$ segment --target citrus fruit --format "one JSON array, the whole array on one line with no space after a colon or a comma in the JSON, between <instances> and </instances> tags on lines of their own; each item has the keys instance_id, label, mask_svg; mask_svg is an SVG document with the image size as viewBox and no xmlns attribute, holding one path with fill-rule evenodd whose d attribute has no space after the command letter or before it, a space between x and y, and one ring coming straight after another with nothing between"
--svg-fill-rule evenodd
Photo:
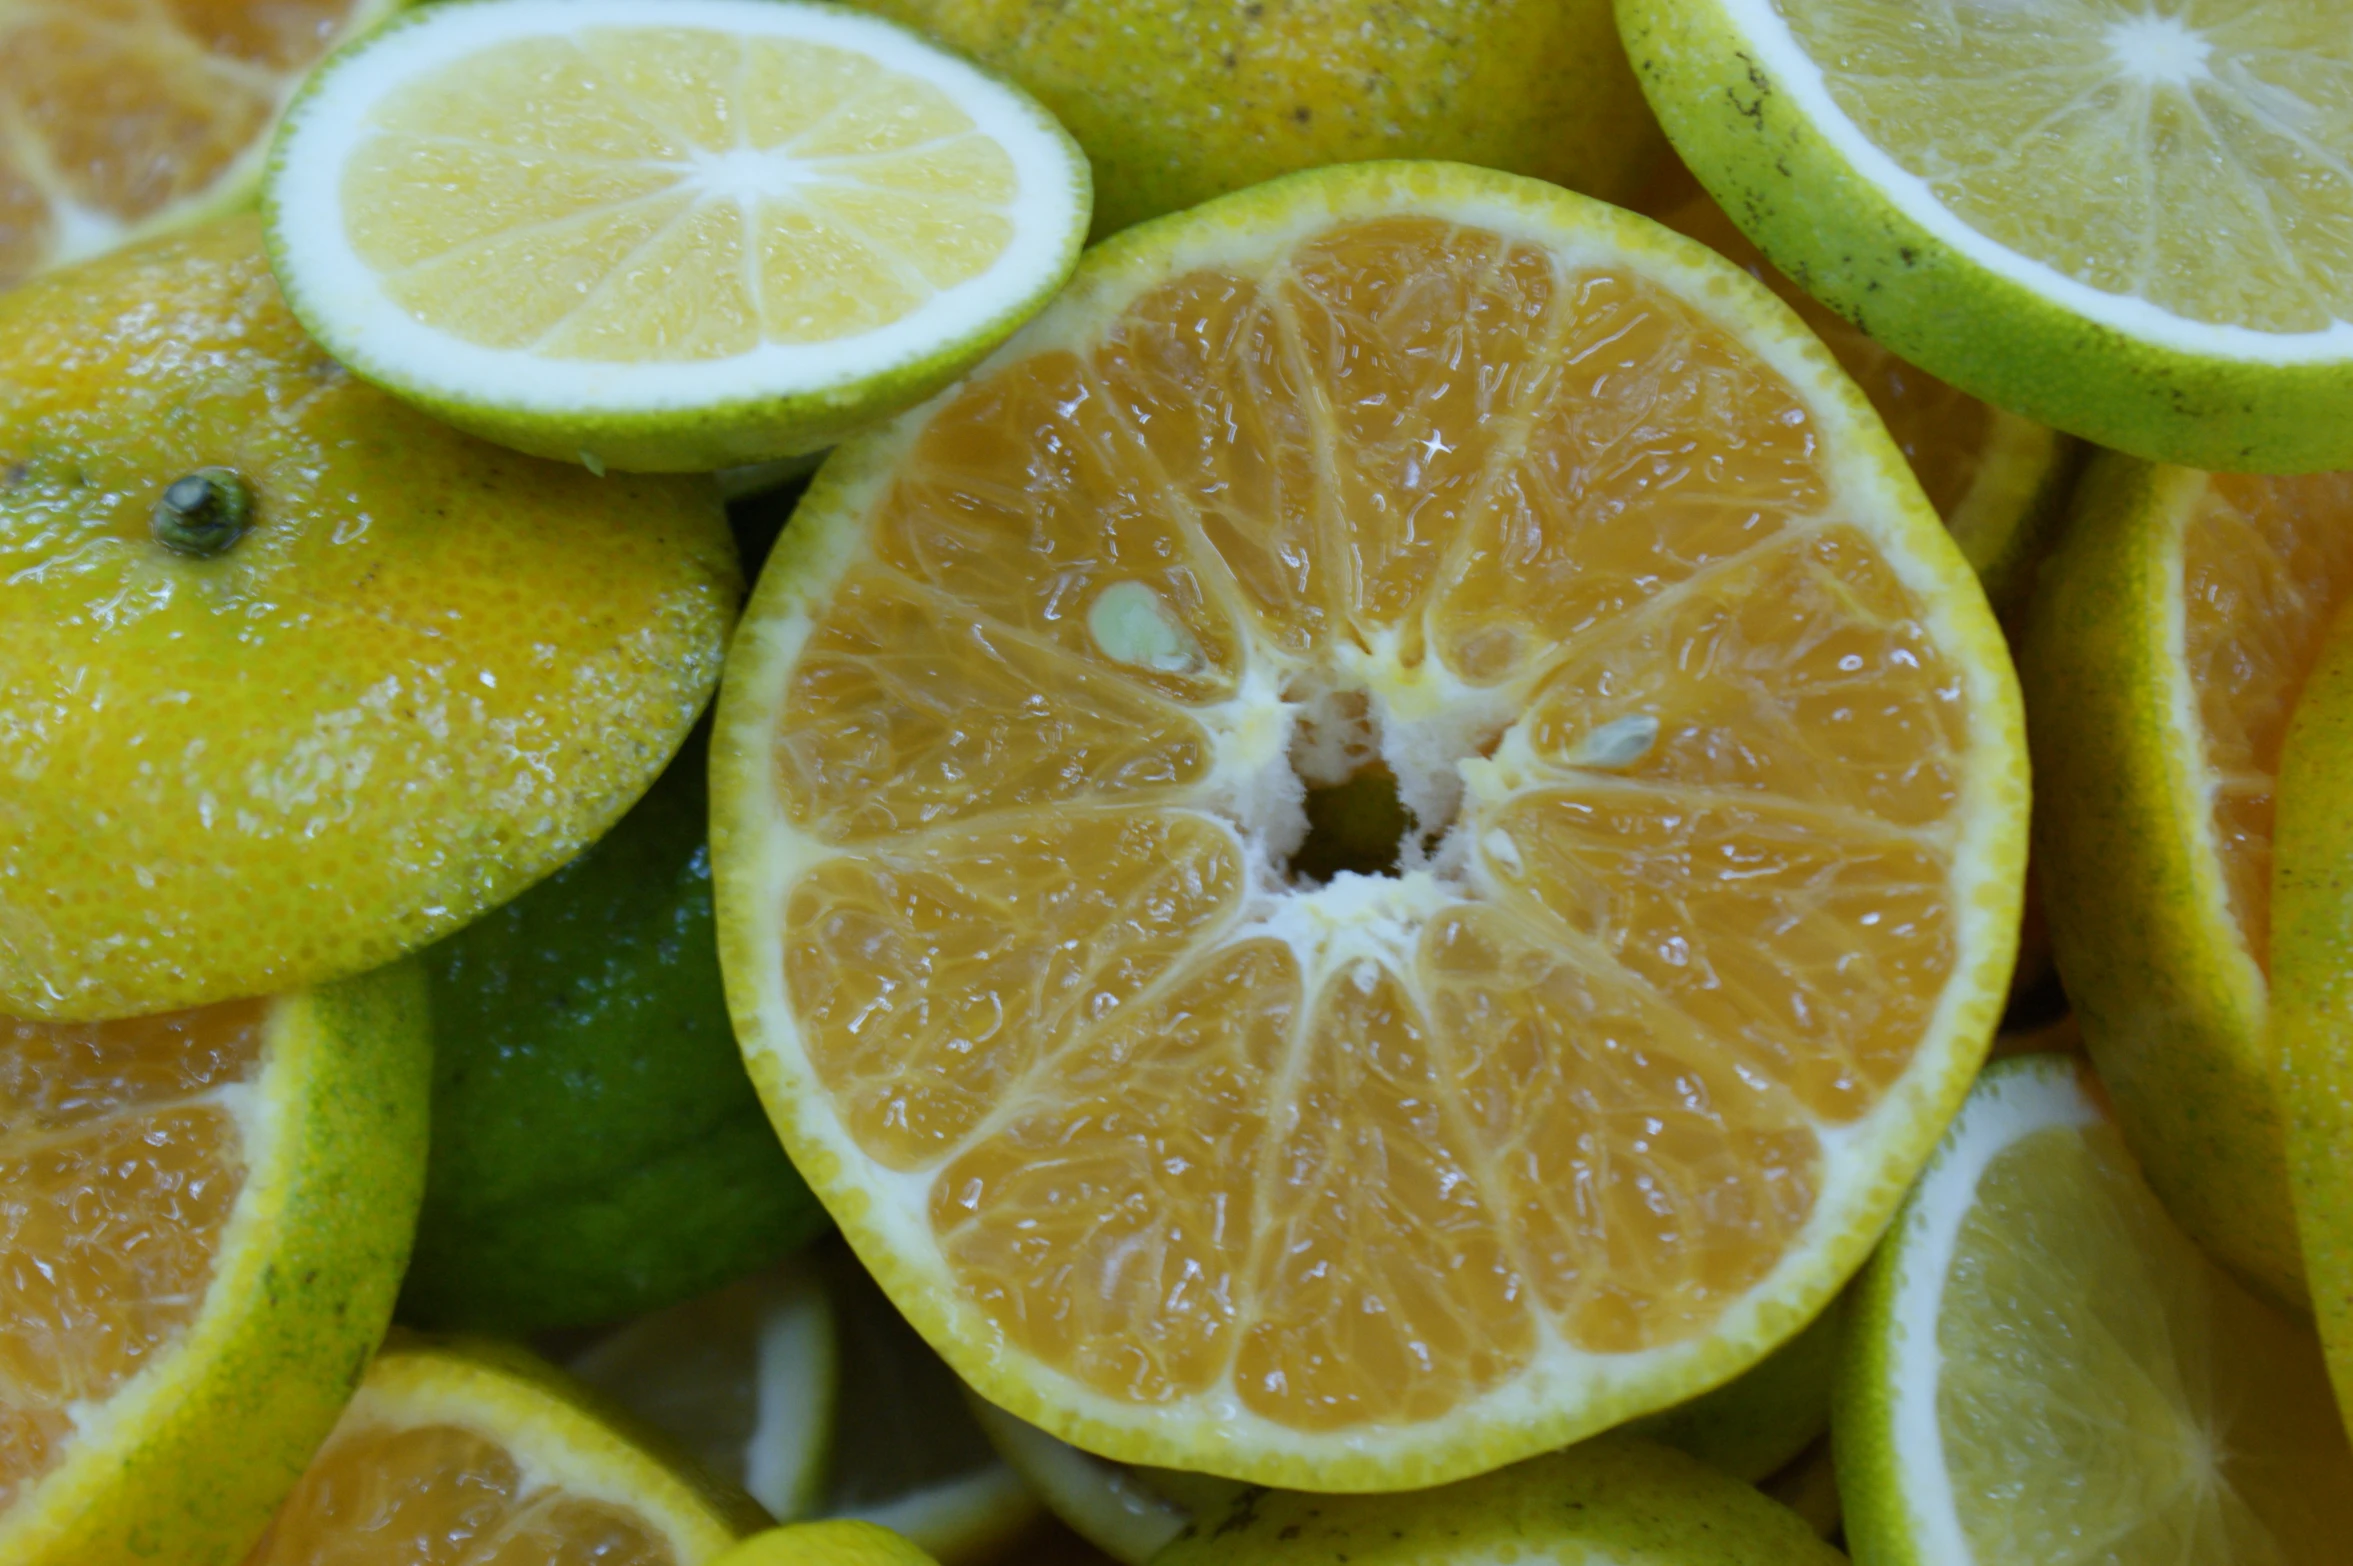
<instances>
[{"instance_id":1,"label":"citrus fruit","mask_svg":"<svg viewBox=\"0 0 2353 1566\"><path fill-rule=\"evenodd\" d=\"M417 1566L703 1566L767 1521L750 1499L716 1484L607 1412L567 1378L523 1350L489 1340L436 1341L401 1337L381 1350L336 1427L244 1566Z\"/></svg>"},{"instance_id":2,"label":"citrus fruit","mask_svg":"<svg viewBox=\"0 0 2353 1566\"><path fill-rule=\"evenodd\" d=\"M254 1540L333 1423L390 1315L423 1183L430 1050L420 975L405 965L319 989L120 1022L64 1024L0 1018L0 1531L0 1557L17 1566L111 1566L136 1561L228 1562Z\"/></svg>"},{"instance_id":3,"label":"citrus fruit","mask_svg":"<svg viewBox=\"0 0 2353 1566\"><path fill-rule=\"evenodd\" d=\"M1207 1475L1114 1462L1093 1456L976 1398L974 1411L997 1449L1063 1523L1124 1566L1143 1566L1189 1525L1222 1515L1245 1486ZM1684 1452L1733 1477L1760 1484L1794 1462L1828 1430L1831 1376L1840 1343L1841 1305L1836 1302L1809 1326L1742 1375L1684 1404L1630 1423L1626 1432Z\"/></svg>"},{"instance_id":4,"label":"citrus fruit","mask_svg":"<svg viewBox=\"0 0 2353 1566\"><path fill-rule=\"evenodd\" d=\"M2102 455L2086 470L2064 538L2044 568L2021 661L2034 747L2037 875L2065 988L2126 1137L2152 1186L2193 1239L2282 1304L2304 1297L2273 1086L2274 1051L2266 1039L2273 793L2288 713L2320 647L2331 610L2353 586L2353 474L2277 479L2209 475Z\"/></svg>"},{"instance_id":5,"label":"citrus fruit","mask_svg":"<svg viewBox=\"0 0 2353 1566\"><path fill-rule=\"evenodd\" d=\"M253 196L276 115L310 66L330 49L395 10L402 0L207 0L166 6L124 0L0 0L0 220L0 290L46 269L114 247L135 236L235 206Z\"/></svg>"},{"instance_id":6,"label":"citrus fruit","mask_svg":"<svg viewBox=\"0 0 2353 1566\"><path fill-rule=\"evenodd\" d=\"M1766 254L1803 287L1904 358L1992 404L2144 458L2229 471L2304 472L2353 466L2353 89L2353 33L2339 4L2279 7L2256 0L1959 0L1925 9L1906 0L1618 0L1626 43L1645 91L1678 152Z\"/></svg>"},{"instance_id":7,"label":"citrus fruit","mask_svg":"<svg viewBox=\"0 0 2353 1566\"><path fill-rule=\"evenodd\" d=\"M1330 164L1383 158L1445 158L1542 177L1609 200L1627 200L1664 155L1664 143L1629 69L1607 0L1266 0L1237 7L1186 0L1102 0L1086 6L1009 6L990 0L861 0L862 7L901 21L1028 89L1067 126L1093 163L1098 236L1289 172Z\"/></svg>"},{"instance_id":8,"label":"citrus fruit","mask_svg":"<svg viewBox=\"0 0 2353 1566\"><path fill-rule=\"evenodd\" d=\"M770 560L732 650L713 745L713 850L723 974L754 1078L797 1164L898 1306L989 1401L1104 1456L1306 1489L1431 1484L1552 1448L1726 1381L1816 1314L1858 1260L1983 1053L2008 975L2023 850L2024 762L2010 668L1981 591L1858 392L1762 286L1687 239L1554 187L1454 164L1371 164L1307 172L1130 232L1096 249L1057 304L954 393L835 452ZM1341 784L1379 759L1414 820L1395 872L1297 876L1310 788Z\"/></svg>"},{"instance_id":9,"label":"citrus fruit","mask_svg":"<svg viewBox=\"0 0 2353 1566\"><path fill-rule=\"evenodd\" d=\"M744 1540L715 1560L711 1566L927 1566L933 1559L908 1540L878 1525L850 1519L798 1524L767 1530Z\"/></svg>"},{"instance_id":10,"label":"citrus fruit","mask_svg":"<svg viewBox=\"0 0 2353 1566\"><path fill-rule=\"evenodd\" d=\"M2311 1327L2261 1302L2195 1249L2142 1181L2081 1062L2050 1056L2012 1059L1988 1067L1860 1284L1834 1417L1846 1533L1857 1566L2035 1566L2082 1559L2132 1566L2317 1566L2340 1560L2353 1528L2353 1453L2337 1426Z\"/></svg>"},{"instance_id":11,"label":"citrus fruit","mask_svg":"<svg viewBox=\"0 0 2353 1566\"><path fill-rule=\"evenodd\" d=\"M999 1557L1037 1522L1040 1506L1022 1479L999 1461L968 1410L961 1386L847 1255L830 1244L715 1293L641 1318L591 1346L572 1362L575 1373L642 1419L683 1443L710 1471L742 1486L780 1519L848 1518L887 1527L948 1566L973 1566Z\"/></svg>"},{"instance_id":12,"label":"citrus fruit","mask_svg":"<svg viewBox=\"0 0 2353 1566\"><path fill-rule=\"evenodd\" d=\"M611 469L712 470L819 450L853 427L913 403L962 372L1051 296L1073 265L1090 213L1087 161L1055 122L1026 97L884 21L796 0L485 0L416 10L324 66L287 112L264 191L274 262L296 311L327 349L358 373L455 424L525 451Z\"/></svg>"},{"instance_id":13,"label":"citrus fruit","mask_svg":"<svg viewBox=\"0 0 2353 1566\"><path fill-rule=\"evenodd\" d=\"M402 1294L402 1318L421 1325L519 1332L615 1321L706 1292L772 1261L813 1236L828 1220L781 1150L735 1049L717 966L706 842L705 732L699 728L652 788L613 830L541 884L426 951L436 1042L432 1156L416 1250Z\"/></svg>"},{"instance_id":14,"label":"citrus fruit","mask_svg":"<svg viewBox=\"0 0 2353 1566\"><path fill-rule=\"evenodd\" d=\"M0 296L0 775L0 1012L65 1019L132 1014L290 988L371 968L452 930L564 863L620 816L677 748L714 684L741 582L722 512L707 480L607 478L521 458L451 430L352 380L303 336L272 283L253 218L226 220L61 271Z\"/></svg>"},{"instance_id":15,"label":"citrus fruit","mask_svg":"<svg viewBox=\"0 0 2353 1566\"><path fill-rule=\"evenodd\" d=\"M1222 1515L1204 1519L1156 1558L1165 1566L1478 1566L1501 1560L1540 1566L1836 1566L1844 1558L1819 1539L1800 1518L1746 1486L1680 1453L1630 1437L1615 1435L1434 1490L1359 1497L1247 1491Z\"/></svg>"},{"instance_id":16,"label":"citrus fruit","mask_svg":"<svg viewBox=\"0 0 2353 1566\"><path fill-rule=\"evenodd\" d=\"M2330 1358L2340 1407L2353 1430L2353 1175L2346 1158L2353 1145L2353 1008L2348 1005L2349 980L2353 980L2353 912L2345 806L2353 784L2353 621L2338 613L2320 659L2298 701L2283 749L2278 789L2277 846L2272 882L2276 1000L2270 1033L2279 1055L2279 1085L2289 1169L2310 1296Z\"/></svg>"},{"instance_id":17,"label":"citrus fruit","mask_svg":"<svg viewBox=\"0 0 2353 1566\"><path fill-rule=\"evenodd\" d=\"M1769 263L1705 192L1694 187L1650 215L1714 249L1764 281L1797 312L1865 392L2005 621L2025 607L2035 568L2053 536L2078 465L2078 444L2044 426L1990 406L1908 364L1802 291Z\"/></svg>"}]
</instances>

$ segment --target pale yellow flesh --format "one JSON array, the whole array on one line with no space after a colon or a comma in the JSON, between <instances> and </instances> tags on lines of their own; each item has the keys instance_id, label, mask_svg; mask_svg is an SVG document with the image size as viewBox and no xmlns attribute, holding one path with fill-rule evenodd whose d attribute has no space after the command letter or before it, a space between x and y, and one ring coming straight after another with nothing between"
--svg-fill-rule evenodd
<instances>
[{"instance_id":1,"label":"pale yellow flesh","mask_svg":"<svg viewBox=\"0 0 2353 1566\"><path fill-rule=\"evenodd\" d=\"M940 88L842 47L700 29L608 26L496 43L385 94L343 174L344 217L353 249L415 320L475 344L555 359L640 364L714 361L772 344L818 344L872 331L908 316L935 294L986 273L1012 241L1018 178L1010 155Z\"/></svg>"},{"instance_id":2,"label":"pale yellow flesh","mask_svg":"<svg viewBox=\"0 0 2353 1566\"><path fill-rule=\"evenodd\" d=\"M2353 23L2341 4L2222 0L1773 0L1809 56L1823 67L1828 91L1868 140L1925 183L1944 207L1994 242L2103 292L2135 297L2185 319L2279 332L2314 332L2353 317Z\"/></svg>"},{"instance_id":3,"label":"pale yellow flesh","mask_svg":"<svg viewBox=\"0 0 2353 1566\"><path fill-rule=\"evenodd\" d=\"M2112 1127L2050 1127L2025 1135L1990 1160L1960 1230L1938 1315L1937 1413L1960 1521L1981 1566L2330 1566L2353 1536L2353 1465L2311 1329L2260 1302L2206 1259L2161 1211Z\"/></svg>"}]
</instances>

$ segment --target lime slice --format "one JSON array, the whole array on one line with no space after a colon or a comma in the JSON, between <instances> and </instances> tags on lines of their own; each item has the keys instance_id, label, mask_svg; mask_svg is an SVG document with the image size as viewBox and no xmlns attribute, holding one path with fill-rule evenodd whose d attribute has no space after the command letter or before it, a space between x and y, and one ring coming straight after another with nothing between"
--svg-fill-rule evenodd
<instances>
[{"instance_id":1,"label":"lime slice","mask_svg":"<svg viewBox=\"0 0 2353 1566\"><path fill-rule=\"evenodd\" d=\"M2353 1460L2330 1400L2318 1345L2309 1327L2262 1303L2210 1261L2169 1220L2139 1175L2079 1063L2050 1056L2001 1061L1984 1072L1861 1284L1834 1418L1847 1532L1858 1566L1934 1563L2007 1566L2096 1561L2117 1566L2312 1566L2340 1562L2353 1529Z\"/></svg>"},{"instance_id":2,"label":"lime slice","mask_svg":"<svg viewBox=\"0 0 2353 1566\"><path fill-rule=\"evenodd\" d=\"M265 189L274 261L296 311L325 346L357 372L462 427L536 454L625 469L697 470L763 462L825 447L842 431L918 401L976 360L1052 294L1075 262L1090 212L1087 163L1058 125L1029 99L888 23L823 6L764 0L483 0L418 12L329 61L287 113Z\"/></svg>"},{"instance_id":3,"label":"lime slice","mask_svg":"<svg viewBox=\"0 0 2353 1566\"><path fill-rule=\"evenodd\" d=\"M1785 272L1896 353L1991 403L2136 455L2208 469L2297 472L2353 467L2353 31L2342 4L2279 5L2263 0L1945 0L1626 0L1619 6L1630 54L1670 138L1703 183Z\"/></svg>"},{"instance_id":4,"label":"lime slice","mask_svg":"<svg viewBox=\"0 0 2353 1566\"><path fill-rule=\"evenodd\" d=\"M969 1413L960 1384L842 1250L830 1243L774 1270L634 1321L575 1357L573 1372L649 1424L679 1440L713 1473L741 1485L781 1520L852 1519L883 1525L950 1566L992 1559L1036 1522L1041 1507L1025 1482L999 1459Z\"/></svg>"}]
</instances>

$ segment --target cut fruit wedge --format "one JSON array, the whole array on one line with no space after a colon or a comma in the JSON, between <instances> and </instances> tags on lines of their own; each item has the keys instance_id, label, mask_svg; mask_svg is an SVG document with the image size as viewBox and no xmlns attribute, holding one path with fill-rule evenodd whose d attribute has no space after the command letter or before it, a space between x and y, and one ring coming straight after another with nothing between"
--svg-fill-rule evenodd
<instances>
[{"instance_id":1,"label":"cut fruit wedge","mask_svg":"<svg viewBox=\"0 0 2353 1566\"><path fill-rule=\"evenodd\" d=\"M380 1351L342 1419L243 1566L417 1566L703 1566L768 1521L749 1498L710 1481L600 1410L581 1388L523 1350L488 1340L433 1341L401 1335Z\"/></svg>"},{"instance_id":2,"label":"cut fruit wedge","mask_svg":"<svg viewBox=\"0 0 2353 1566\"><path fill-rule=\"evenodd\" d=\"M1431 1484L1547 1450L1728 1380L1817 1313L1860 1258L1979 1062L2002 1000L2017 923L2025 793L2015 688L1983 594L1857 390L1756 281L1657 225L1536 183L1448 164L1314 170L1128 233L1097 249L1050 311L952 394L836 452L768 564L731 654L714 744L714 867L724 974L752 1073L799 1167L893 1299L983 1397L1103 1456L1303 1489ZM1306 796L1380 763L1414 818L1391 862L1316 875Z\"/></svg>"},{"instance_id":3,"label":"cut fruit wedge","mask_svg":"<svg viewBox=\"0 0 2353 1566\"><path fill-rule=\"evenodd\" d=\"M318 58L399 7L403 0L208 0L166 5L134 0L0 0L0 290L47 269L107 250L151 232L234 207L254 196L278 113Z\"/></svg>"},{"instance_id":4,"label":"cut fruit wedge","mask_svg":"<svg viewBox=\"0 0 2353 1566\"><path fill-rule=\"evenodd\" d=\"M1847 1535L1857 1566L2033 1566L2093 1560L2126 1566L2331 1566L2353 1536L2353 1458L2330 1401L2318 1347L2309 1326L2259 1301L2195 1250L2144 1185L2082 1064L2058 1057L2025 1057L1988 1067L1861 1283L1835 1419Z\"/></svg>"},{"instance_id":5,"label":"cut fruit wedge","mask_svg":"<svg viewBox=\"0 0 2353 1566\"><path fill-rule=\"evenodd\" d=\"M288 112L265 191L273 256L292 305L319 341L356 372L457 425L535 454L619 469L696 470L765 462L827 447L843 432L917 401L968 367L1050 297L1073 265L1090 215L1087 162L1059 126L1028 98L884 21L794 0L481 0L419 11L330 62Z\"/></svg>"},{"instance_id":6,"label":"cut fruit wedge","mask_svg":"<svg viewBox=\"0 0 2353 1566\"><path fill-rule=\"evenodd\" d=\"M158 1540L171 1540L173 1560L231 1561L258 1536L335 1420L367 1355L389 1321L424 1185L430 1042L421 975L408 965L310 992L117 1022L67 1025L0 1019L0 1207L6 1234L0 1277L0 1557L15 1566L108 1566L157 1560Z\"/></svg>"},{"instance_id":7,"label":"cut fruit wedge","mask_svg":"<svg viewBox=\"0 0 2353 1566\"><path fill-rule=\"evenodd\" d=\"M713 1473L740 1485L780 1519L847 1518L886 1527L947 1566L977 1566L999 1556L1038 1521L1040 1505L1023 1479L998 1460L968 1411L959 1382L838 1247L825 1243L805 1256L711 1294L639 1319L588 1348L571 1362L575 1373L635 1415L681 1442Z\"/></svg>"},{"instance_id":8,"label":"cut fruit wedge","mask_svg":"<svg viewBox=\"0 0 2353 1566\"><path fill-rule=\"evenodd\" d=\"M1639 77L1677 152L1765 252L1802 286L1899 355L1995 405L2149 459L2234 471L2304 472L2353 466L2353 32L2341 5L2274 5L2265 0L1954 0L1926 8L1911 0L1619 0L1620 21Z\"/></svg>"},{"instance_id":9,"label":"cut fruit wedge","mask_svg":"<svg viewBox=\"0 0 2353 1566\"><path fill-rule=\"evenodd\" d=\"M2033 572L2053 535L2078 467L2079 445L2056 431L1986 404L1908 364L1788 281L1705 193L1688 185L1686 195L1652 210L1650 215L1703 243L1767 283L1813 329L1870 400L2006 622L2024 608L2033 584Z\"/></svg>"},{"instance_id":10,"label":"cut fruit wedge","mask_svg":"<svg viewBox=\"0 0 2353 1566\"><path fill-rule=\"evenodd\" d=\"M2288 1166L2312 1304L2330 1359L2341 1413L2353 1431L2353 1161L2353 931L2353 835L2349 835L2346 802L2353 797L2353 618L2338 613L2320 661L2297 703L2282 757L2273 879L2276 999L2270 1035L2279 1053L2279 1099L2286 1124Z\"/></svg>"},{"instance_id":11,"label":"cut fruit wedge","mask_svg":"<svg viewBox=\"0 0 2353 1566\"><path fill-rule=\"evenodd\" d=\"M2212 1254L2281 1304L2304 1299L2267 1036L2273 797L2287 720L2337 605L2353 597L2353 473L2277 479L2208 475L2104 454L2085 472L2063 540L2043 570L2022 659L2034 743L2037 877L2067 995L2135 1157L2177 1221Z\"/></svg>"}]
</instances>

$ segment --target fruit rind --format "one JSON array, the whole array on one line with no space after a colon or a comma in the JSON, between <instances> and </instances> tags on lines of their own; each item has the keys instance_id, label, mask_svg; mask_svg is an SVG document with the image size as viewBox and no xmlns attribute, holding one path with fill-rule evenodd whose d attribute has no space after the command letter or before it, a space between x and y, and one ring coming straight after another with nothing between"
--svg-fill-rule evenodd
<instances>
[{"instance_id":1,"label":"fruit rind","mask_svg":"<svg viewBox=\"0 0 2353 1566\"><path fill-rule=\"evenodd\" d=\"M2023 1134L2050 1126L2092 1126L2105 1119L2084 1082L2081 1063L2057 1056L2019 1056L1990 1065L1955 1119L1855 1289L1846 1346L1832 1400L1840 1495L1851 1554L1876 1566L1939 1566L1974 1559L1960 1527L1943 1451L1936 1403L1939 1306L1955 1241L1986 1165Z\"/></svg>"},{"instance_id":2,"label":"fruit rind","mask_svg":"<svg viewBox=\"0 0 2353 1566\"><path fill-rule=\"evenodd\" d=\"M2295 1305L2304 1293L2286 1183L2282 1126L2272 1090L2274 1050L2266 1038L2267 983L2235 920L2210 822L2195 700L2183 662L2182 521L2206 490L2206 475L2102 452L2084 474L2065 537L2043 571L2020 661L2030 703L2029 737L2043 805L2034 823L2038 878L2059 968L2128 1144L2169 1213L2211 1254L2279 1304Z\"/></svg>"},{"instance_id":3,"label":"fruit rind","mask_svg":"<svg viewBox=\"0 0 2353 1566\"><path fill-rule=\"evenodd\" d=\"M773 927L780 891L798 867L791 829L774 799L771 724L795 658L832 586L864 550L864 500L886 480L931 409L922 407L839 448L820 472L754 590L722 683L713 750L713 857L723 972L746 1061L792 1158L895 1304L966 1380L998 1406L1077 1445L1123 1461L1206 1472L1299 1490L1360 1491L1440 1484L1552 1449L1729 1381L1815 1317L1858 1265L1970 1083L1997 1022L2018 930L2027 792L2021 710L2007 655L1978 583L1859 391L1778 298L1703 246L1630 214L1536 181L1453 164L1358 164L1292 175L1126 231L1091 252L1060 300L977 372L1079 338L1154 282L1222 256L1272 254L1336 219L1419 209L1534 236L1570 260L1637 260L1694 308L1715 316L1851 438L1853 489L1903 542L1885 558L1923 603L1938 646L1965 652L1971 737L1966 831L1954 849L1956 967L1913 1064L1869 1115L1843 1132L1839 1153L1871 1167L1817 1207L1804 1240L1708 1334L1585 1369L1575 1391L1531 1390L1527 1376L1414 1427L1306 1436L1233 1404L1188 1422L1123 1403L1028 1359L939 1272L930 1235L913 1215L880 1202L796 1039Z\"/></svg>"},{"instance_id":4,"label":"fruit rind","mask_svg":"<svg viewBox=\"0 0 2353 1566\"><path fill-rule=\"evenodd\" d=\"M1974 234L1851 124L1767 0L1617 0L1622 31L1643 88L1677 150L1729 215L1798 284L1902 356L1979 398L2122 452L2207 470L2297 473L2353 467L2353 323L2298 337L2187 321L2139 300L2102 293Z\"/></svg>"},{"instance_id":5,"label":"fruit rind","mask_svg":"<svg viewBox=\"0 0 2353 1566\"><path fill-rule=\"evenodd\" d=\"M255 1540L340 1415L388 1323L423 1191L431 1044L421 972L406 963L278 1000L269 1013L264 1053L273 1104L241 1115L251 1137L248 1182L225 1229L206 1304L184 1337L116 1395L105 1409L99 1452L79 1449L0 1518L0 1556L20 1566L122 1566L159 1559L235 1562Z\"/></svg>"},{"instance_id":6,"label":"fruit rind","mask_svg":"<svg viewBox=\"0 0 2353 1566\"><path fill-rule=\"evenodd\" d=\"M322 65L288 107L270 154L263 204L272 264L295 314L330 353L360 376L467 432L532 455L614 471L695 472L767 463L824 450L851 432L924 399L962 374L1053 297L1083 247L1092 199L1087 158L1058 123L1017 88L941 51L894 23L812 0L672 0L650 11L640 0L447 0L408 13ZM532 359L527 350L484 349L413 321L377 288L340 228L342 157L371 101L356 81L387 55L398 61L430 27L462 33L469 16L504 11L544 16L547 32L589 25L755 27L919 56L967 89L1002 97L1003 131L1021 135L1034 162L1058 161L1061 190L1025 192L1024 198L1067 206L1059 231L1035 224L1014 240L1021 251L960 288L988 288L980 303L939 321L916 315L858 338L808 345L765 344L749 357L785 364L755 378L726 359L649 367ZM514 385L494 396L481 388L513 377Z\"/></svg>"}]
</instances>

